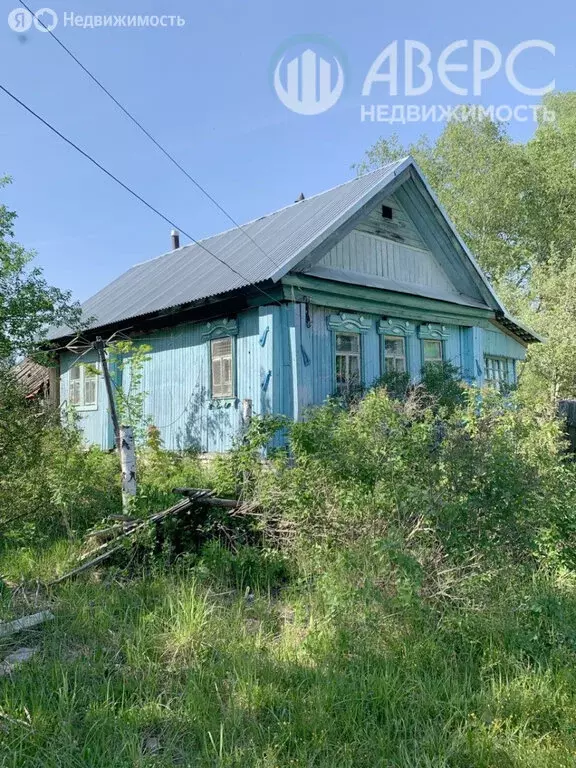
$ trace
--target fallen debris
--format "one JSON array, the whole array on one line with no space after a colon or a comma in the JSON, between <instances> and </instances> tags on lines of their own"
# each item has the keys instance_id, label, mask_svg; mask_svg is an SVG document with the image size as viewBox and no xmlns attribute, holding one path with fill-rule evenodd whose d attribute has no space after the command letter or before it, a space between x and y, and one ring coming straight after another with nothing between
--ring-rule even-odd
<instances>
[{"instance_id":1,"label":"fallen debris","mask_svg":"<svg viewBox=\"0 0 576 768\"><path fill-rule=\"evenodd\" d=\"M122 545L120 545L92 560L67 573L55 580L49 583L47 586L53 586L58 584L73 576L78 574L90 568L107 559L122 548Z\"/></svg>"},{"instance_id":2,"label":"fallen debris","mask_svg":"<svg viewBox=\"0 0 576 768\"><path fill-rule=\"evenodd\" d=\"M36 654L38 648L32 648L22 647L7 656L0 664L0 676L5 676L11 674L14 669L24 662L26 662Z\"/></svg>"},{"instance_id":3,"label":"fallen debris","mask_svg":"<svg viewBox=\"0 0 576 768\"><path fill-rule=\"evenodd\" d=\"M20 618L10 622L0 624L0 637L8 636L24 630L29 629L47 620L50 620L55 618L51 611L47 610L41 612Z\"/></svg>"},{"instance_id":4,"label":"fallen debris","mask_svg":"<svg viewBox=\"0 0 576 768\"><path fill-rule=\"evenodd\" d=\"M234 499L229 499L214 497L211 492L204 489L200 489L183 487L171 489L173 493L185 496L189 498L193 498L199 503L207 505L231 509L237 509L241 507L242 503ZM199 497L195 495L200 493L204 493L207 495Z\"/></svg>"},{"instance_id":5,"label":"fallen debris","mask_svg":"<svg viewBox=\"0 0 576 768\"><path fill-rule=\"evenodd\" d=\"M188 497L166 510L151 515L143 519L132 519L119 529L110 540L82 555L80 559L81 565L48 584L47 586L54 586L106 560L123 548L123 544L116 543L120 540L133 535L149 525L155 525L167 517L173 515L191 510L195 503L213 492L208 489L196 489L196 493L191 493ZM95 558L83 563L82 561L100 552L102 552Z\"/></svg>"},{"instance_id":6,"label":"fallen debris","mask_svg":"<svg viewBox=\"0 0 576 768\"><path fill-rule=\"evenodd\" d=\"M110 514L107 519L114 521L128 523L139 522L138 518L136 518L121 514Z\"/></svg>"}]
</instances>

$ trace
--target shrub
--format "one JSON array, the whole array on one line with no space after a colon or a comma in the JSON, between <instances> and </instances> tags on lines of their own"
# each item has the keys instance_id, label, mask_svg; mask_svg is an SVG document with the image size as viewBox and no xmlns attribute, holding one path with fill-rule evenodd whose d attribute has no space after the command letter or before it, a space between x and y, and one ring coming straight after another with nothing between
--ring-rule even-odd
<instances>
[{"instance_id":1,"label":"shrub","mask_svg":"<svg viewBox=\"0 0 576 768\"><path fill-rule=\"evenodd\" d=\"M416 540L426 538L430 547L462 560L477 552L491 561L537 562L543 559L571 564L576 522L576 478L574 466L564 460L559 427L555 421L540 418L513 400L488 391L480 399L476 390L458 389L459 404L438 408L439 401L423 400L417 391L404 402L394 401L383 388L371 391L355 406L347 410L330 403L311 411L306 420L289 428L291 459L276 463L275 471L260 474L257 492L263 506L293 520L301 546L321 541L352 542L362 537L398 535Z\"/></svg>"},{"instance_id":2,"label":"shrub","mask_svg":"<svg viewBox=\"0 0 576 768\"><path fill-rule=\"evenodd\" d=\"M120 507L119 475L114 460L104 452L94 449L86 451L72 417L62 424L60 412L42 403L26 399L9 372L3 371L0 375L0 409L4 412L0 421L0 525L3 535L13 541L24 543L31 541L38 543L44 537L60 533L71 535L83 532L109 512L118 511Z\"/></svg>"}]
</instances>

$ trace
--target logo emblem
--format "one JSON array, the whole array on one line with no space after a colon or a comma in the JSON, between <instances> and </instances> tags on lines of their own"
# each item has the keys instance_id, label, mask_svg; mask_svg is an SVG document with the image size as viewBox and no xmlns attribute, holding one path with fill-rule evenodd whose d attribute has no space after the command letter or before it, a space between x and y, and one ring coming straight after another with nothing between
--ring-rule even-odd
<instances>
[{"instance_id":1,"label":"logo emblem","mask_svg":"<svg viewBox=\"0 0 576 768\"><path fill-rule=\"evenodd\" d=\"M292 45L284 46L284 52L288 46L292 53L290 58L288 53L281 54L273 72L273 84L275 92L282 103L293 112L304 115L317 115L325 112L334 106L342 94L345 80L343 67L339 59L332 51L333 46L328 41L311 38L300 38L294 40ZM306 46L302 52L294 54L298 42Z\"/></svg>"},{"instance_id":2,"label":"logo emblem","mask_svg":"<svg viewBox=\"0 0 576 768\"><path fill-rule=\"evenodd\" d=\"M25 8L14 8L8 15L8 24L11 30L18 33L25 33L30 29L33 23L36 29L43 32L50 32L58 25L58 17L56 11L45 7L40 9L34 14L33 14Z\"/></svg>"},{"instance_id":3,"label":"logo emblem","mask_svg":"<svg viewBox=\"0 0 576 768\"><path fill-rule=\"evenodd\" d=\"M12 31L23 33L28 31L32 24L33 16L26 8L14 8L8 15L8 25Z\"/></svg>"},{"instance_id":4,"label":"logo emblem","mask_svg":"<svg viewBox=\"0 0 576 768\"><path fill-rule=\"evenodd\" d=\"M49 8L41 8L34 14L34 25L39 31L46 32L50 32L58 25L58 17L55 11Z\"/></svg>"}]
</instances>

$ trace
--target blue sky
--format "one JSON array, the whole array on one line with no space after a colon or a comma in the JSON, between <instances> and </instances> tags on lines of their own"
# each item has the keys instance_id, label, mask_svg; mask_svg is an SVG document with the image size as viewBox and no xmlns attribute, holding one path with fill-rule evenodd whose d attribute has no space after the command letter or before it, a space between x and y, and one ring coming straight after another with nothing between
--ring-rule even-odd
<instances>
[{"instance_id":1,"label":"blue sky","mask_svg":"<svg viewBox=\"0 0 576 768\"><path fill-rule=\"evenodd\" d=\"M391 40L419 39L436 55L455 39L488 39L506 53L524 39L546 39L556 46L556 57L531 51L518 60L518 72L528 84L541 85L555 77L558 90L575 89L575 4L485 0L481 3L446 0L394 3L293 0L281 4L255 0L219 0L192 4L177 0L93 0L89 5L59 0L47 0L62 20L63 14L178 14L186 20L184 27L81 29L59 26L54 30L79 58L239 221L245 221L292 202L301 191L308 196L352 177L351 166L378 137L396 130L406 142L424 132L435 135L441 126L429 123L400 125L360 122L361 103L457 103L458 99L436 82L425 98L389 97L382 84L369 100L361 97L362 83L372 61ZM38 252L37 260L49 281L85 299L130 266L168 250L170 228L0 92L0 173L13 176L13 184L2 192L2 202L18 212L16 239ZM229 228L230 223L141 135L47 34L31 29L24 38L7 28L6 15L17 4L7 1L0 19L0 82L196 238ZM293 114L280 103L270 84L271 60L289 37L304 34L321 34L333 40L346 56L346 91L337 106L322 115L310 117ZM486 104L533 104L540 99L515 92L501 73L488 82L480 101ZM519 141L528 138L535 124L515 123L510 130Z\"/></svg>"}]
</instances>

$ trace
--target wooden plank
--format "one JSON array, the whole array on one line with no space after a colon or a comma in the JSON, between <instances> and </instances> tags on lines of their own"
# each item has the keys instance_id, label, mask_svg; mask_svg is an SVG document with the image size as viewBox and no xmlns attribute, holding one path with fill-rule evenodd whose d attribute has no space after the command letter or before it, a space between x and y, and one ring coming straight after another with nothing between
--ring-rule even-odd
<instances>
[{"instance_id":1,"label":"wooden plank","mask_svg":"<svg viewBox=\"0 0 576 768\"><path fill-rule=\"evenodd\" d=\"M7 623L0 624L0 637L9 636L18 632L30 629L48 620L51 620L55 618L51 611L45 610L31 615L25 616Z\"/></svg>"},{"instance_id":2,"label":"wooden plank","mask_svg":"<svg viewBox=\"0 0 576 768\"><path fill-rule=\"evenodd\" d=\"M303 275L290 275L282 279L284 284L300 289L301 293L293 293L289 288L284 295L286 299L294 298L301 301L306 295L313 303L323 306L348 308L375 314L389 314L393 316L418 318L417 313L430 313L422 318L426 322L431 322L429 314L442 315L452 319L441 321L456 324L481 324L466 322L467 319L488 321L495 316L493 310L478 308L407 294L396 293L382 289L341 283ZM400 314L404 311L409 314Z\"/></svg>"},{"instance_id":3,"label":"wooden plank","mask_svg":"<svg viewBox=\"0 0 576 768\"><path fill-rule=\"evenodd\" d=\"M297 263L292 262L282 268L284 274L296 267L300 270L319 260L325 255L341 240L355 228L357 223L385 199L396 191L410 176L409 168L406 168L393 179L389 183L384 190L361 206L327 237L323 233L308 248L308 252L303 256L299 254Z\"/></svg>"},{"instance_id":4,"label":"wooden plank","mask_svg":"<svg viewBox=\"0 0 576 768\"><path fill-rule=\"evenodd\" d=\"M95 559L85 563L55 580L51 582L48 586L55 586L68 579L104 561L123 548L123 544L105 552Z\"/></svg>"}]
</instances>

